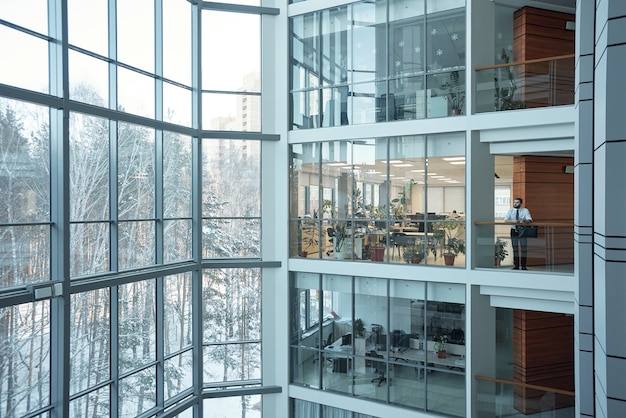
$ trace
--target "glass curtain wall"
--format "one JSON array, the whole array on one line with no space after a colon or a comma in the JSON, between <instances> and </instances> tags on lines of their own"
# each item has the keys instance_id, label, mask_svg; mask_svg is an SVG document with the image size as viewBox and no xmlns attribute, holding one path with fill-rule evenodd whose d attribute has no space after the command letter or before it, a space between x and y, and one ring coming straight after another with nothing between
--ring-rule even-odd
<instances>
[{"instance_id":1,"label":"glass curtain wall","mask_svg":"<svg viewBox=\"0 0 626 418\"><path fill-rule=\"evenodd\" d=\"M180 416L203 416L203 410L220 410L225 415L261 416L261 225L260 26L262 9L220 6L219 10L194 10L200 6L181 0L139 2L126 0L85 2L76 0L39 0L29 3L0 1L0 55L0 209L0 416L151 417L175 409ZM202 62L202 86L194 78L192 62ZM231 49L233 41L242 51L233 70ZM236 397L223 387L254 388ZM221 390L204 401L202 391ZM222 39L236 29L227 49ZM61 37L66 23L68 39ZM223 132L218 138L209 128ZM202 38L202 51L195 40ZM237 188L230 180L237 175ZM259 132L258 140L248 132Z\"/></svg>"},{"instance_id":2,"label":"glass curtain wall","mask_svg":"<svg viewBox=\"0 0 626 418\"><path fill-rule=\"evenodd\" d=\"M307 258L443 265L445 253L455 255L455 266L464 266L465 248L465 134L451 133L343 141L321 142L292 145L290 256Z\"/></svg>"},{"instance_id":3,"label":"glass curtain wall","mask_svg":"<svg viewBox=\"0 0 626 418\"><path fill-rule=\"evenodd\" d=\"M425 411L432 411L454 416L465 416L465 285L429 283L418 281L301 273L294 273L291 282L291 374L293 383L309 387ZM317 310L320 322L310 325L305 319L313 310ZM312 294L320 295L314 302L307 298ZM320 311L322 296L324 301L324 309Z\"/></svg>"},{"instance_id":4,"label":"glass curtain wall","mask_svg":"<svg viewBox=\"0 0 626 418\"><path fill-rule=\"evenodd\" d=\"M293 129L304 129L457 115L465 112L465 53L466 47L465 0L456 0L444 2L432 0L380 0L373 2L360 2L291 18L292 39L291 44L291 120Z\"/></svg>"}]
</instances>

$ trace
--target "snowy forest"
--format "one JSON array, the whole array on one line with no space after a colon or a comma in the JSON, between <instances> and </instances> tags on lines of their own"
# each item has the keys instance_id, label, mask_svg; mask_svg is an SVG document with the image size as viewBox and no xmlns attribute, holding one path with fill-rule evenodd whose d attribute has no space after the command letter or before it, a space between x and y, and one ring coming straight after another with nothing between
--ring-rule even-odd
<instances>
[{"instance_id":1,"label":"snowy forest","mask_svg":"<svg viewBox=\"0 0 626 418\"><path fill-rule=\"evenodd\" d=\"M61 156L62 130L50 121L54 109L0 99L0 293L39 283L99 277L104 285L96 290L70 294L70 318L54 318L51 299L0 308L0 417L21 417L51 407L51 386L56 385L54 370L60 366L52 363L61 358L51 341L58 323L67 323L70 331L69 347L70 411L71 417L134 417L149 411L161 402L175 402L193 387L192 371L201 366L204 386L236 381L239 386L261 377L261 270L257 268L223 268L203 269L196 280L192 272L148 279L132 272L145 268L192 260L193 224L193 137L74 112L69 117L69 156ZM202 183L200 235L202 259L260 258L260 141L201 140L202 157L198 175ZM225 410L205 407L214 416L260 417L260 396L244 396L233 402L221 402ZM194 315L202 315L202 365L193 364L194 351L193 329ZM128 271L131 279L120 285L107 284L107 273ZM69 225L62 223L59 199L69 192ZM55 245L64 234L69 234L69 255ZM64 164L69 164L69 185L60 181ZM192 304L194 292L201 292L202 305L194 310ZM58 277L58 271L69 271L69 277ZM74 94L90 95L85 89Z\"/></svg>"}]
</instances>

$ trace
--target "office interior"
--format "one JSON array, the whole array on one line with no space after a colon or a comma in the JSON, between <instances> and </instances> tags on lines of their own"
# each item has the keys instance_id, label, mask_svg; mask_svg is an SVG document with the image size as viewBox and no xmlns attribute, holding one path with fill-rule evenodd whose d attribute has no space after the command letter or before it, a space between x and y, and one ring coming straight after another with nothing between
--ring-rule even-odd
<instances>
[{"instance_id":1,"label":"office interior","mask_svg":"<svg viewBox=\"0 0 626 418\"><path fill-rule=\"evenodd\" d=\"M293 382L306 386L418 409L462 416L465 408L465 286L426 282L300 273L294 276L291 292L291 322L291 365Z\"/></svg>"}]
</instances>

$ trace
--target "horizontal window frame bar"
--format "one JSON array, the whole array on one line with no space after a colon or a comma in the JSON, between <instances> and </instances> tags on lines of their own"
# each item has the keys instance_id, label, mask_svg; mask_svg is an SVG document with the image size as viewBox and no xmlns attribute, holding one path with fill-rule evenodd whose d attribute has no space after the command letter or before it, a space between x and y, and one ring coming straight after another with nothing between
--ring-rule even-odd
<instances>
[{"instance_id":1,"label":"horizontal window frame bar","mask_svg":"<svg viewBox=\"0 0 626 418\"><path fill-rule=\"evenodd\" d=\"M224 11L241 13L252 14L265 15L269 15L276 16L280 14L280 8L256 6L237 4L214 2L202 1L195 3L200 5L201 10L218 11Z\"/></svg>"}]
</instances>

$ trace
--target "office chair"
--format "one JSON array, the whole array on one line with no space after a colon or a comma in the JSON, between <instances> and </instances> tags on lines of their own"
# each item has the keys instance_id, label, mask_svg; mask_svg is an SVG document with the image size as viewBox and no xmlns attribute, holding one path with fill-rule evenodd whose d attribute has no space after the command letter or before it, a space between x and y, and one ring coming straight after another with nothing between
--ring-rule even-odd
<instances>
[{"instance_id":1,"label":"office chair","mask_svg":"<svg viewBox=\"0 0 626 418\"><path fill-rule=\"evenodd\" d=\"M386 364L381 361L373 361L375 369L379 376L371 380L372 383L378 383L377 386L380 387L382 383L388 381L387 377L385 376L386 372ZM372 353L371 356L375 358L384 358L384 356L380 354L376 354ZM390 378L388 383L391 384Z\"/></svg>"},{"instance_id":2,"label":"office chair","mask_svg":"<svg viewBox=\"0 0 626 418\"><path fill-rule=\"evenodd\" d=\"M322 341L322 345L323 349L325 349L333 344L334 340L333 339L333 334L332 332L328 335L327 339ZM332 363L332 359L330 358L325 359L327 360L331 363ZM323 359L324 357L324 353L322 351L321 355ZM314 365L317 360L317 357L316 359L314 359L313 363Z\"/></svg>"},{"instance_id":3,"label":"office chair","mask_svg":"<svg viewBox=\"0 0 626 418\"><path fill-rule=\"evenodd\" d=\"M393 246L392 259L395 259L396 249L398 250L398 257L401 258L402 256L403 247L404 247L416 244L417 237L404 234L406 233L394 232L392 236Z\"/></svg>"},{"instance_id":4,"label":"office chair","mask_svg":"<svg viewBox=\"0 0 626 418\"><path fill-rule=\"evenodd\" d=\"M330 256L330 254L334 252L334 243L333 245L335 235L336 235L335 229L331 227L329 227L326 232L329 238L329 243L330 241L331 245L332 248L325 253L327 254L325 255Z\"/></svg>"}]
</instances>

